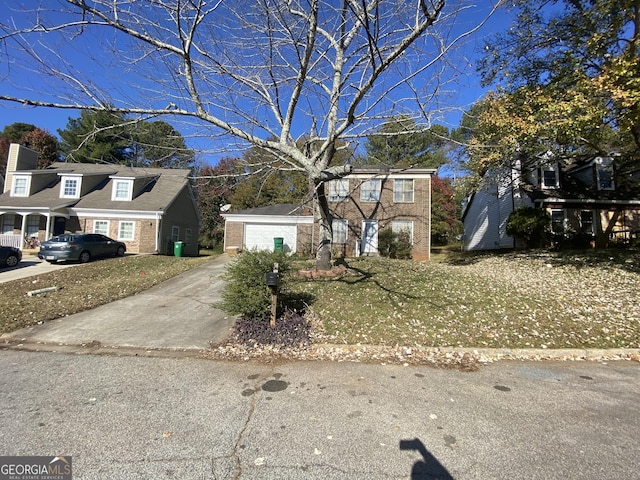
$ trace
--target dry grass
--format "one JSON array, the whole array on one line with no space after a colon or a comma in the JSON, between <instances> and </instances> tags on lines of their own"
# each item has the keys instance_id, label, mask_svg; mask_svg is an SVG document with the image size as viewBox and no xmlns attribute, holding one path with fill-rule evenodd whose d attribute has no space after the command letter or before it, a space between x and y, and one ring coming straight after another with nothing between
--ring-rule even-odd
<instances>
[{"instance_id":1,"label":"dry grass","mask_svg":"<svg viewBox=\"0 0 640 480\"><path fill-rule=\"evenodd\" d=\"M45 274L0 284L0 297L2 301L2 307L0 311L0 334L26 326L43 322L93 308L118 299L133 295L203 263L212 257L185 257L181 258L162 256L129 256L121 258L100 260ZM28 291L57 286L59 290L33 296L27 296Z\"/></svg>"},{"instance_id":2,"label":"dry grass","mask_svg":"<svg viewBox=\"0 0 640 480\"><path fill-rule=\"evenodd\" d=\"M348 274L338 279L311 282L300 280L292 286L295 290L315 297L310 309L324 325L325 340L330 343L428 347L571 348L640 348L640 308L637 304L640 287L640 259L637 252L607 252L571 254L540 253L474 256L452 255L427 263L381 259L354 259L348 261Z\"/></svg>"}]
</instances>

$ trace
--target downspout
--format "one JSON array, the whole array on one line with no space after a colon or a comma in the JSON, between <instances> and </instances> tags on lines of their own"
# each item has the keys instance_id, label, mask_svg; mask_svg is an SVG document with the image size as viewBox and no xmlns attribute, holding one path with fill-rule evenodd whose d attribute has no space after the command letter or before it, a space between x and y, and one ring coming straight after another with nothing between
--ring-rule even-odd
<instances>
[{"instance_id":1,"label":"downspout","mask_svg":"<svg viewBox=\"0 0 640 480\"><path fill-rule=\"evenodd\" d=\"M162 216L160 213L156 213L155 235L155 248L156 254L160 253L160 244L159 246L160 238L160 234L161 230L160 225Z\"/></svg>"}]
</instances>

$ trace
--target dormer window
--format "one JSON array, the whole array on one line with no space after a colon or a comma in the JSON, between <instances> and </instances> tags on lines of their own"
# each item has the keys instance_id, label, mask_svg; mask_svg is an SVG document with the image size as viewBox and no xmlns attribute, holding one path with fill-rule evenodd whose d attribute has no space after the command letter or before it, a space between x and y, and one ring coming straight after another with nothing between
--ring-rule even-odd
<instances>
[{"instance_id":1,"label":"dormer window","mask_svg":"<svg viewBox=\"0 0 640 480\"><path fill-rule=\"evenodd\" d=\"M559 188L559 176L558 167L557 163L555 164L545 165L541 167L541 188L546 189L552 189Z\"/></svg>"},{"instance_id":2,"label":"dormer window","mask_svg":"<svg viewBox=\"0 0 640 480\"><path fill-rule=\"evenodd\" d=\"M61 192L60 194L61 198L80 198L80 189L81 177L75 176L63 176L61 183Z\"/></svg>"},{"instance_id":3,"label":"dormer window","mask_svg":"<svg viewBox=\"0 0 640 480\"><path fill-rule=\"evenodd\" d=\"M615 190L614 177L614 173L612 161L611 157L597 157L595 160L596 166L596 170L597 182L598 190Z\"/></svg>"},{"instance_id":4,"label":"dormer window","mask_svg":"<svg viewBox=\"0 0 640 480\"><path fill-rule=\"evenodd\" d=\"M113 184L112 200L117 201L131 201L132 199L133 181L128 179L114 179Z\"/></svg>"},{"instance_id":5,"label":"dormer window","mask_svg":"<svg viewBox=\"0 0 640 480\"><path fill-rule=\"evenodd\" d=\"M18 175L14 174L13 179L11 192L11 196L16 197L25 197L29 196L30 182L30 176Z\"/></svg>"}]
</instances>

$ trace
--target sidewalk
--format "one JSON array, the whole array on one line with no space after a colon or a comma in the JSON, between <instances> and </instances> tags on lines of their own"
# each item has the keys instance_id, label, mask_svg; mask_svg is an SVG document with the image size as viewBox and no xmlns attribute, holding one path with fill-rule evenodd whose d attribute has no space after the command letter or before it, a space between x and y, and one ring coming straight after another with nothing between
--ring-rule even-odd
<instances>
[{"instance_id":1,"label":"sidewalk","mask_svg":"<svg viewBox=\"0 0 640 480\"><path fill-rule=\"evenodd\" d=\"M218 299L223 283L220 277L230 257L222 255L201 266L175 277L139 294L86 311L39 325L28 327L0 336L2 342L33 344L105 347L110 348L160 349L199 351L207 349L211 342L219 342L228 335L235 319L212 307Z\"/></svg>"}]
</instances>

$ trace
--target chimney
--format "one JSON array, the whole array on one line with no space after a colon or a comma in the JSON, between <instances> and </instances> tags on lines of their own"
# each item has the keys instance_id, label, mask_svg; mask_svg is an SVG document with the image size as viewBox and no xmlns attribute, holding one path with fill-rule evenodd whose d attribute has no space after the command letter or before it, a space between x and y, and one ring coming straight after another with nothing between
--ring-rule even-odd
<instances>
[{"instance_id":1,"label":"chimney","mask_svg":"<svg viewBox=\"0 0 640 480\"><path fill-rule=\"evenodd\" d=\"M19 144L11 143L10 145L7 163L5 183L3 192L11 191L13 173L18 171L33 170L37 169L38 159L38 152L37 152Z\"/></svg>"}]
</instances>

